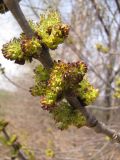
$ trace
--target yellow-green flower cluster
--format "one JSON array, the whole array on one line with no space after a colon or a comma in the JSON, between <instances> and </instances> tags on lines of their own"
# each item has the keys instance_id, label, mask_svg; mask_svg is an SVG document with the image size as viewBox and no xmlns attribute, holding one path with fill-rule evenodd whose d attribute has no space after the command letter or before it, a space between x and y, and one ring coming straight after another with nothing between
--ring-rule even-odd
<instances>
[{"instance_id":1,"label":"yellow-green flower cluster","mask_svg":"<svg viewBox=\"0 0 120 160\"><path fill-rule=\"evenodd\" d=\"M33 96L40 96L44 95L47 85L47 82L49 78L49 71L46 70L42 65L38 65L34 71L35 75L34 77L35 81L35 85L34 86L30 88L30 91Z\"/></svg>"},{"instance_id":2,"label":"yellow-green flower cluster","mask_svg":"<svg viewBox=\"0 0 120 160\"><path fill-rule=\"evenodd\" d=\"M37 53L38 49L42 48L41 47L41 45L38 39L34 37L32 39L26 38L26 37L22 35L21 37L17 39L18 38L15 38L11 41L8 43L4 45L3 44L2 52L5 58L12 60L15 60L15 63L22 64L24 64L26 60L31 62L33 57L35 57Z\"/></svg>"},{"instance_id":3,"label":"yellow-green flower cluster","mask_svg":"<svg viewBox=\"0 0 120 160\"><path fill-rule=\"evenodd\" d=\"M40 22L36 24L35 24L30 21L31 28L33 29L41 40L48 48L52 49L56 49L60 43L64 43L63 42L68 35L69 30L69 26L65 24L62 24L60 17L60 15L56 12L47 12L49 13L45 15L41 15L40 18Z\"/></svg>"},{"instance_id":4,"label":"yellow-green flower cluster","mask_svg":"<svg viewBox=\"0 0 120 160\"><path fill-rule=\"evenodd\" d=\"M3 45L2 52L5 58L12 60L15 60L15 62L20 64L24 64L25 60L23 58L22 52L20 44L20 39L18 39L14 38L13 40L8 43Z\"/></svg>"},{"instance_id":5,"label":"yellow-green flower cluster","mask_svg":"<svg viewBox=\"0 0 120 160\"><path fill-rule=\"evenodd\" d=\"M58 126L61 130L66 129L71 125L73 125L79 128L85 125L86 125L86 119L79 110L74 108L64 101L62 99L61 103L60 100L64 97L65 93L72 89L73 93L78 97L80 101L83 106L91 104L96 98L98 94L98 90L95 89L89 82L86 77L84 77L87 71L87 68L85 64L81 61L74 63L65 63L61 61L57 61L59 62L54 62L54 65L52 69L48 71L45 69L40 65L35 69L35 85L31 90L32 95L36 95L41 96L41 100L42 108L45 109L49 110L50 112L53 116Z\"/></svg>"},{"instance_id":6,"label":"yellow-green flower cluster","mask_svg":"<svg viewBox=\"0 0 120 160\"><path fill-rule=\"evenodd\" d=\"M76 89L75 90L76 93L81 103L81 104L85 106L86 105L88 105L95 101L95 100L98 95L98 89L96 89L91 85L87 79L88 78L84 78L78 85Z\"/></svg>"},{"instance_id":7,"label":"yellow-green flower cluster","mask_svg":"<svg viewBox=\"0 0 120 160\"><path fill-rule=\"evenodd\" d=\"M59 60L57 64L55 61L54 66L51 72L49 81L48 82L44 96L41 98L41 102L44 108L52 108L49 106L54 106L54 105L62 96L69 88L73 88L82 80L84 76L87 71L87 67L86 67L85 63L81 62L69 63L65 63L60 61Z\"/></svg>"},{"instance_id":8,"label":"yellow-green flower cluster","mask_svg":"<svg viewBox=\"0 0 120 160\"><path fill-rule=\"evenodd\" d=\"M39 55L40 53L44 49L44 45L45 46L51 49L56 49L59 44L63 42L68 35L69 29L68 25L62 24L61 21L60 17L57 12L49 12L49 13L45 15L41 15L40 20L40 22L36 24L31 21L29 23L35 34L34 35L32 38L28 38L23 34L22 33L19 39L15 38L8 43L4 45L2 50L4 57L11 60L15 60L15 63L22 64L24 64L26 60L27 60L31 62L32 60L32 58L37 58L39 57L38 52L39 49Z\"/></svg>"},{"instance_id":9,"label":"yellow-green flower cluster","mask_svg":"<svg viewBox=\"0 0 120 160\"><path fill-rule=\"evenodd\" d=\"M58 128L62 130L66 129L71 125L75 126L79 128L86 125L86 119L79 110L74 108L71 106L66 102L60 102L62 103L58 104L59 105L55 107L54 110L51 111L51 113L57 124Z\"/></svg>"},{"instance_id":10,"label":"yellow-green flower cluster","mask_svg":"<svg viewBox=\"0 0 120 160\"><path fill-rule=\"evenodd\" d=\"M27 57L31 56L31 57L37 54L38 50L39 48L39 50L43 48L42 47L39 40L35 37L31 38L26 37L23 33L21 36L21 46L22 52L25 54L23 55Z\"/></svg>"}]
</instances>

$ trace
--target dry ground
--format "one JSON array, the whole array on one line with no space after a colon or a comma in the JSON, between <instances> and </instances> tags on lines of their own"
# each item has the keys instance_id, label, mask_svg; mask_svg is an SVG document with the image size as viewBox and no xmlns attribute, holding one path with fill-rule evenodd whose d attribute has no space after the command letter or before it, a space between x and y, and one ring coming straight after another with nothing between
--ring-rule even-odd
<instances>
[{"instance_id":1,"label":"dry ground","mask_svg":"<svg viewBox=\"0 0 120 160\"><path fill-rule=\"evenodd\" d=\"M13 93L8 93L4 91L0 91L0 116L9 121L10 122L9 129L8 127L10 133L14 133L18 135L20 142L26 146L31 150L34 150L35 155L37 160L46 160L50 159L57 160L120 160L120 145L116 144L110 143L105 136L101 135L97 135L94 131L85 127L78 129L71 127L65 131L61 131L57 129L54 122L48 112L41 109L39 102L39 98L35 98L31 96L28 92L18 90L17 92ZM0 145L0 160L9 160L9 151L2 145ZM55 154L54 158L49 158L45 155L45 151L47 148L51 148Z\"/></svg>"}]
</instances>

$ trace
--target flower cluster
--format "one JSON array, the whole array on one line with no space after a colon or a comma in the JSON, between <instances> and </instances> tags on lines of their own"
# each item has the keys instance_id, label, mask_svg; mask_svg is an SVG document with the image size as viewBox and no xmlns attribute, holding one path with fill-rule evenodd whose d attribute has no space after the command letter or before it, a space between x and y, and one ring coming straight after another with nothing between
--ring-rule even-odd
<instances>
[{"instance_id":1,"label":"flower cluster","mask_svg":"<svg viewBox=\"0 0 120 160\"><path fill-rule=\"evenodd\" d=\"M83 106L89 105L90 104L95 101L95 100L98 95L98 89L95 89L90 83L86 77L78 84L78 85L76 89L75 90L76 94Z\"/></svg>"},{"instance_id":2,"label":"flower cluster","mask_svg":"<svg viewBox=\"0 0 120 160\"><path fill-rule=\"evenodd\" d=\"M66 129L71 125L73 125L79 128L80 127L84 126L86 124L86 120L85 118L80 111L80 110L74 108L67 103L69 102L64 101L64 96L69 89L73 91L74 93L79 99L83 106L91 104L96 98L98 94L98 90L93 87L89 82L85 76L86 72L87 72L87 68L85 63L81 61L72 63L65 63L61 61L57 61L59 62L54 62L53 68L52 69L48 71L40 65L35 69L35 86L31 88L31 94L35 96L41 96L41 102L43 109L45 109L49 110L57 124L58 128L62 129L60 130Z\"/></svg>"},{"instance_id":3,"label":"flower cluster","mask_svg":"<svg viewBox=\"0 0 120 160\"><path fill-rule=\"evenodd\" d=\"M35 81L35 85L34 86L30 88L30 91L33 96L40 96L44 95L47 85L47 82L49 78L49 71L46 70L42 65L38 65L34 71L35 75L34 77Z\"/></svg>"},{"instance_id":4,"label":"flower cluster","mask_svg":"<svg viewBox=\"0 0 120 160\"><path fill-rule=\"evenodd\" d=\"M34 23L30 21L30 25L31 27L42 41L42 43L44 43L48 48L52 49L56 49L60 43L63 43L65 39L68 35L69 30L69 26L65 24L62 24L60 17L57 12L47 12L49 13L45 15L41 15L40 18L40 22L36 24L34 24Z\"/></svg>"},{"instance_id":5,"label":"flower cluster","mask_svg":"<svg viewBox=\"0 0 120 160\"><path fill-rule=\"evenodd\" d=\"M87 71L87 68L85 63L81 61L73 63L65 63L61 61L57 61L59 62L55 62L52 70L50 76L46 90L44 95L41 99L41 103L43 106L43 108L51 109L51 106L54 106L56 102L57 101L62 98L62 97L67 90L71 88L73 88L82 80L84 76Z\"/></svg>"},{"instance_id":6,"label":"flower cluster","mask_svg":"<svg viewBox=\"0 0 120 160\"><path fill-rule=\"evenodd\" d=\"M42 50L42 47L40 43L39 39L38 39L35 37L31 38L33 39L26 37L23 33L21 36L21 47L22 51L24 54L24 56L28 57L30 57L28 56L33 57L37 54L39 48L39 51Z\"/></svg>"},{"instance_id":7,"label":"flower cluster","mask_svg":"<svg viewBox=\"0 0 120 160\"><path fill-rule=\"evenodd\" d=\"M32 38L29 38L27 37L23 34L22 33L19 39L15 38L8 43L4 45L3 44L2 52L5 58L16 61L15 62L15 63L22 64L24 64L26 60L30 62L32 61L32 58L38 58L40 53L42 53L42 51L44 47L45 46L51 49L56 49L58 45L64 41L68 34L69 28L67 25L61 23L60 16L55 12L51 12L47 15L41 15L39 23L34 23L30 21L30 23L29 23L35 34ZM39 50L39 53L38 52Z\"/></svg>"},{"instance_id":8,"label":"flower cluster","mask_svg":"<svg viewBox=\"0 0 120 160\"><path fill-rule=\"evenodd\" d=\"M33 57L36 56L37 52L38 49L41 48L41 45L38 40L34 37L31 39L29 39L24 36L24 40L22 35L21 38L17 39L15 38L11 41L8 43L3 45L2 52L5 58L12 60L15 60L15 63L22 64L24 64L26 60L31 62Z\"/></svg>"},{"instance_id":9,"label":"flower cluster","mask_svg":"<svg viewBox=\"0 0 120 160\"><path fill-rule=\"evenodd\" d=\"M54 119L57 124L57 127L62 130L67 129L70 125L77 126L75 127L79 128L85 125L86 123L86 119L79 110L74 108L71 106L66 102L61 102L61 103L57 105L54 109L54 110L51 111L51 113Z\"/></svg>"},{"instance_id":10,"label":"flower cluster","mask_svg":"<svg viewBox=\"0 0 120 160\"><path fill-rule=\"evenodd\" d=\"M68 128L69 125L73 125L79 128L80 127L86 125L86 119L79 110L74 108L68 104L68 102L64 102L64 98L66 94L70 91L72 91L72 94L76 95L80 101L83 106L91 104L94 101L98 94L98 92L89 82L85 77L86 71L87 73L87 68L86 64L82 61L71 63L65 63L61 61L57 61L59 62L54 62L53 67L48 70L41 65L38 66L35 70L35 83L34 87L30 88L30 91L33 96L41 96L40 101L43 108L48 110L53 116L59 128L64 129ZM34 32L34 36L31 38L26 37L23 32L18 39L14 38L13 40L8 43L4 45L2 51L5 58L12 60L19 64L23 64L27 61L31 62L33 58L40 59L40 54L44 54L44 49L56 49L60 43L62 43L68 35L69 30L69 26L65 24L62 24L60 17L56 12L48 12L48 14L40 16L40 20L37 24L31 21L29 23L31 27ZM96 45L97 49L100 51L107 53L109 50L100 45ZM15 140L14 136L12 139ZM51 151L49 154L52 155Z\"/></svg>"}]
</instances>

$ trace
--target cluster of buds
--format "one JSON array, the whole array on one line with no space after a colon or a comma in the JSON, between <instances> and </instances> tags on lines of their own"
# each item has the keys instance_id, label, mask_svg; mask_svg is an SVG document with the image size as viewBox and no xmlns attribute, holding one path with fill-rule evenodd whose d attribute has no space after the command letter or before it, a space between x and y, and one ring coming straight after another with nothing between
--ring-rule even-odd
<instances>
[{"instance_id":1,"label":"cluster of buds","mask_svg":"<svg viewBox=\"0 0 120 160\"><path fill-rule=\"evenodd\" d=\"M42 41L42 43L44 43L48 48L52 49L56 49L60 43L63 43L65 39L68 35L69 30L69 26L65 24L62 24L60 17L57 12L47 12L49 13L45 15L41 15L40 18L40 22L36 24L35 24L32 22L30 22L30 25L31 27Z\"/></svg>"},{"instance_id":2,"label":"cluster of buds","mask_svg":"<svg viewBox=\"0 0 120 160\"><path fill-rule=\"evenodd\" d=\"M75 90L75 92L80 101L83 106L89 105L94 102L99 93L97 88L96 90L93 85L92 86L86 77L84 77L84 79L80 82Z\"/></svg>"},{"instance_id":3,"label":"cluster of buds","mask_svg":"<svg viewBox=\"0 0 120 160\"><path fill-rule=\"evenodd\" d=\"M69 90L69 89L73 91L73 92L79 99L83 106L91 104L96 98L98 94L98 90L96 89L90 84L85 75L87 71L87 68L85 63L81 61L72 63L65 63L61 61L57 61L59 62L54 62L53 68L52 69L48 71L41 66L43 65L39 65L35 70L35 86L31 88L31 94L34 96L41 96L41 100L42 108L45 109L49 110L58 126L61 130L66 129L71 125L73 125L79 128L85 125L86 123L86 119L78 109L76 109L68 104L68 102L64 101L64 96Z\"/></svg>"},{"instance_id":4,"label":"cluster of buds","mask_svg":"<svg viewBox=\"0 0 120 160\"><path fill-rule=\"evenodd\" d=\"M24 64L25 60L23 58L22 52L20 44L20 39L18 39L14 38L14 39L10 41L10 42L3 45L2 52L4 57L11 60L15 60L15 63L22 64Z\"/></svg>"},{"instance_id":5,"label":"cluster of buds","mask_svg":"<svg viewBox=\"0 0 120 160\"><path fill-rule=\"evenodd\" d=\"M49 71L46 70L42 65L38 65L34 71L34 75L35 73L34 77L35 81L35 85L34 86L30 88L30 91L33 96L40 96L44 95L47 85L47 84L49 77Z\"/></svg>"},{"instance_id":6,"label":"cluster of buds","mask_svg":"<svg viewBox=\"0 0 120 160\"><path fill-rule=\"evenodd\" d=\"M35 34L34 37L30 38L27 37L23 34L21 34L20 38L17 39L15 38L8 43L4 45L3 46L2 52L5 58L16 61L15 62L15 63L22 64L24 64L26 60L30 62L32 61L32 58L36 58L36 60L39 56L38 54L42 53L43 47L45 46L48 48L52 49L56 49L60 43L64 43L63 42L68 35L69 29L68 25L62 24L60 18L60 16L55 12L50 12L49 14L45 16L41 15L40 19L41 19L39 23L37 23L37 24L30 21L30 23L29 23Z\"/></svg>"},{"instance_id":7,"label":"cluster of buds","mask_svg":"<svg viewBox=\"0 0 120 160\"><path fill-rule=\"evenodd\" d=\"M80 127L86 124L86 120L80 111L74 108L67 103L63 102L64 95L70 91L79 98L80 102L84 105L88 105L94 101L98 94L98 91L90 84L88 80L84 78L87 71L87 67L85 63L81 61L76 62L72 63L65 63L61 61L57 61L59 62L54 62L53 68L47 70L40 65L35 69L35 86L30 89L31 94L34 96L41 96L40 102L41 102L43 108L49 110L52 114L55 120L59 124L59 128L63 129L68 128L69 125L73 125L77 127ZM48 14L40 16L40 21L37 23L33 23L31 20L29 23L31 27L35 34L32 38L25 37L25 34L21 34L20 38L16 39L16 38L4 45L2 51L5 58L12 60L19 64L24 64L26 60L31 62L33 58L39 59L40 55L38 55L43 53L44 48L51 49L56 49L60 43L63 43L65 39L68 35L69 30L69 26L61 23L60 16L55 12L48 12ZM98 50L100 47L98 45ZM61 102L60 104L60 100L62 100Z\"/></svg>"},{"instance_id":8,"label":"cluster of buds","mask_svg":"<svg viewBox=\"0 0 120 160\"><path fill-rule=\"evenodd\" d=\"M68 104L67 102L61 102L54 108L55 109L51 111L51 113L56 123L58 128L62 130L67 129L70 125L77 126L75 127L79 128L86 125L86 119L78 109L76 109Z\"/></svg>"},{"instance_id":9,"label":"cluster of buds","mask_svg":"<svg viewBox=\"0 0 120 160\"><path fill-rule=\"evenodd\" d=\"M40 43L40 40L35 37L31 38L26 37L23 33L21 36L21 47L22 51L24 54L24 56L29 57L29 56L32 57L37 56L37 55L38 49L39 51L42 50L42 47Z\"/></svg>"},{"instance_id":10,"label":"cluster of buds","mask_svg":"<svg viewBox=\"0 0 120 160\"><path fill-rule=\"evenodd\" d=\"M41 104L42 104L44 109L49 109L53 108L50 106L54 106L57 101L61 99L64 94L68 89L76 87L81 80L82 82L82 80L84 76L87 71L87 68L85 63L80 61L80 62L69 63L65 63L61 61L57 61L59 62L55 62L52 70L50 76L46 89L45 93L43 97L41 97Z\"/></svg>"},{"instance_id":11,"label":"cluster of buds","mask_svg":"<svg viewBox=\"0 0 120 160\"><path fill-rule=\"evenodd\" d=\"M42 48L40 43L38 39L34 37L30 39L31 38L28 38L22 34L21 33L21 37L19 39L15 38L11 41L10 42L3 45L2 52L5 58L12 60L15 60L15 63L22 64L24 64L26 60L27 61L31 62L32 60L32 58L36 57L38 53L38 49L40 50Z\"/></svg>"}]
</instances>

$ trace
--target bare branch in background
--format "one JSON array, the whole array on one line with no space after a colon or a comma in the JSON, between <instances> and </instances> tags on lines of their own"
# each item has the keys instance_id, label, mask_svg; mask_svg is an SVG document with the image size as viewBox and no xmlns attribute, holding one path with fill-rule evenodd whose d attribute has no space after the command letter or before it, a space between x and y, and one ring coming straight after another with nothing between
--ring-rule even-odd
<instances>
[{"instance_id":1,"label":"bare branch in background","mask_svg":"<svg viewBox=\"0 0 120 160\"><path fill-rule=\"evenodd\" d=\"M100 14L99 9L95 1L96 0L91 0L91 1L96 12L97 16L101 23L104 29L107 36L109 37L110 34L108 29L103 20L102 16Z\"/></svg>"}]
</instances>

